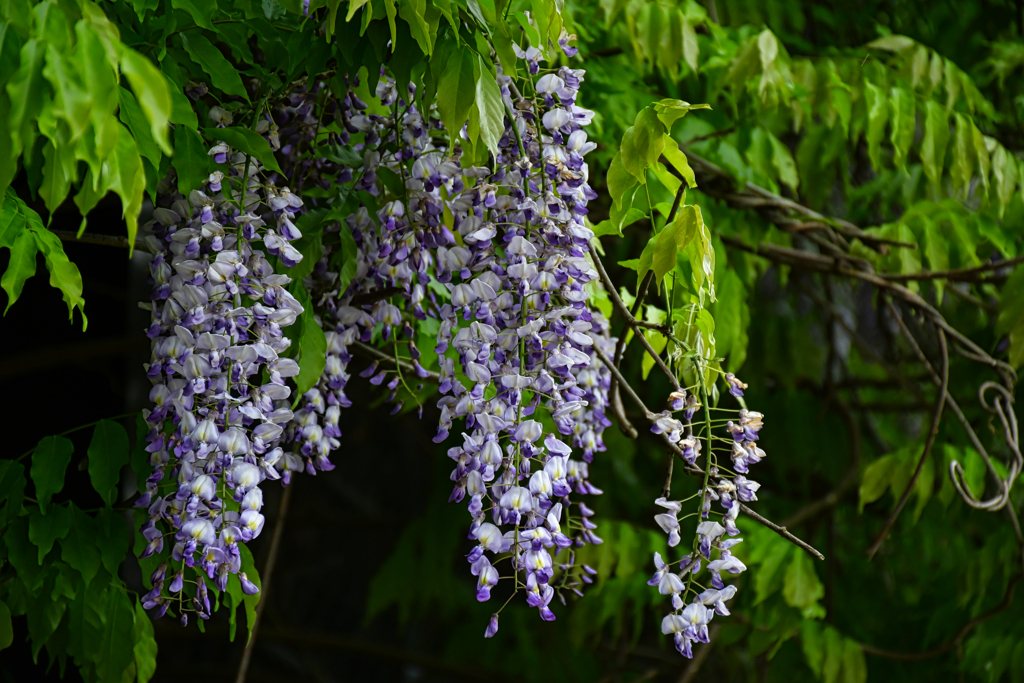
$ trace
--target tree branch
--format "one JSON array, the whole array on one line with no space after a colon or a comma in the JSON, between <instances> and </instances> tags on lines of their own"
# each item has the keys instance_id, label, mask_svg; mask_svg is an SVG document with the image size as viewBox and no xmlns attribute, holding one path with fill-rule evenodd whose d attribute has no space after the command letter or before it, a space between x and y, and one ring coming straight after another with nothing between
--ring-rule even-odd
<instances>
[{"instance_id":1,"label":"tree branch","mask_svg":"<svg viewBox=\"0 0 1024 683\"><path fill-rule=\"evenodd\" d=\"M810 545L792 534L785 526L781 526L762 516L744 504L740 504L741 510L752 519L765 526L818 559L823 560L824 556ZM620 372L600 349L595 346L594 350L603 363L607 365L616 381L620 383L623 390L644 414L647 419L653 423L657 416L648 409ZM660 434L662 438L673 452L681 458L686 466L685 471L691 475L703 477L704 471L686 462L681 449L669 440L667 434Z\"/></svg>"},{"instance_id":2,"label":"tree branch","mask_svg":"<svg viewBox=\"0 0 1024 683\"><path fill-rule=\"evenodd\" d=\"M937 434L946 400L949 376L949 358L945 334L940 327L935 329L940 348L941 368L941 380L930 427L923 451L913 474L901 496L897 504L867 552L869 560L873 557L887 536L914 489L928 459Z\"/></svg>"}]
</instances>

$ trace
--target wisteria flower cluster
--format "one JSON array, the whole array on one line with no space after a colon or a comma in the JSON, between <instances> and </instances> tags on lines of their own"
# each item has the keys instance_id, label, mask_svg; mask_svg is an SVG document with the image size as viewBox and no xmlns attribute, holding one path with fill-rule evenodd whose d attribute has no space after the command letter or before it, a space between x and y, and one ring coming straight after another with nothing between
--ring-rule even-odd
<instances>
[{"instance_id":1,"label":"wisteria flower cluster","mask_svg":"<svg viewBox=\"0 0 1024 683\"><path fill-rule=\"evenodd\" d=\"M281 330L294 322L304 309L286 288L291 278L274 272L266 254L276 255L284 265L296 265L303 257L290 243L301 236L292 219L303 204L298 196L266 176L259 162L218 143L209 151L216 163L227 165L186 197L165 192L150 224L152 300L143 306L151 310L152 359L147 368L154 407L144 413L150 429L145 441L154 470L137 505L148 508L149 518L141 530L147 541L143 557L160 552L168 536L173 543L170 566L162 564L153 577L154 587L144 598L145 607L162 616L174 602L184 625L190 611L205 620L211 614L207 578L224 591L230 575L236 573L246 594L259 590L241 570L240 545L258 537L263 527L261 481L279 478L283 451L278 442L293 412L282 405L292 392L285 380L299 372L296 361L282 356L291 343Z\"/></svg>"},{"instance_id":2,"label":"wisteria flower cluster","mask_svg":"<svg viewBox=\"0 0 1024 683\"><path fill-rule=\"evenodd\" d=\"M508 115L493 168L461 167L457 154L423 162L410 185L426 207L427 220L450 210L461 244L437 248L438 278L450 290L450 301L441 306L437 351L441 356L441 418L436 442L444 441L459 419L465 422L461 445L448 449L454 462L452 501L469 500L470 536L479 543L467 558L477 582L477 599L485 602L501 580L495 564L508 560L512 569L512 594L524 590L528 605L537 608L542 619L553 620L552 599L591 581L592 568L575 568L575 548L600 543L590 509L575 496L601 493L588 480L588 462L601 450L610 375L595 358L594 345L611 348L606 321L587 306L587 287L598 275L586 258L594 234L585 224L586 203L596 196L589 186L585 154L594 148L583 129L594 114L575 104L584 72L564 67L525 81L529 89L525 97L507 77L498 75ZM531 75L541 74L539 50L518 51ZM497 631L497 612L484 632L489 638ZM443 186L453 199L445 204L438 190Z\"/></svg>"},{"instance_id":3,"label":"wisteria flower cluster","mask_svg":"<svg viewBox=\"0 0 1024 683\"><path fill-rule=\"evenodd\" d=\"M695 412L703 407L695 395L684 390L672 393L670 400L671 410L662 414L652 428L652 432L665 434L681 448L688 464L694 465L703 449L705 456L703 485L693 497L699 499L699 510L680 518L684 502L659 498L654 502L666 511L655 516L655 521L668 535L668 545L673 548L681 543L681 521L691 517L699 518L689 553L675 561L666 563L659 552L654 555L655 572L647 585L656 586L660 594L671 597L672 612L664 617L661 627L664 634L672 636L676 649L687 658L692 657L692 643L709 643L708 624L716 614L724 616L730 614L726 602L736 595L736 585L723 583L723 575L738 575L747 569L744 563L732 554L731 549L742 541L736 522L741 504L755 500L760 484L747 478L749 467L764 458L765 452L757 446L758 434L763 425L763 414L740 408L737 420L712 420L706 410L702 430L706 448L701 448L701 440L693 435L693 420ZM719 467L717 456L720 449L712 445L716 439L729 443L730 468ZM730 373L723 377L731 395L740 399L746 386ZM713 422L725 427L730 438L717 437L712 433ZM704 562L710 579L709 587L697 582ZM712 502L717 502L722 512L712 510ZM674 411L680 411L682 420L671 417Z\"/></svg>"}]
</instances>

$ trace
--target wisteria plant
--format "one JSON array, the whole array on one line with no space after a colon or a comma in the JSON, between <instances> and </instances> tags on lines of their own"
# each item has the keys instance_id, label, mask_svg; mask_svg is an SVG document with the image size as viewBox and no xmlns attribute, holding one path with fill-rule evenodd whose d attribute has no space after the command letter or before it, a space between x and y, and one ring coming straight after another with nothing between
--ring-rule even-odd
<instances>
[{"instance_id":1,"label":"wisteria plant","mask_svg":"<svg viewBox=\"0 0 1024 683\"><path fill-rule=\"evenodd\" d=\"M265 537L264 491L310 476L348 477L343 425L355 391L375 395L391 415L414 412L451 460L449 503L470 513L459 530L464 598L494 605L481 636L501 640L499 617L517 599L548 623L570 613L611 580L655 587L660 603L636 597L636 609L688 659L709 644L723 621L772 633L775 650L799 634L815 677L859 683L868 647L821 623L823 589L811 561L824 555L792 531L810 512L780 526L750 507L758 501L762 440L783 412L736 376L746 359L749 279L763 276L746 259L773 258L781 281L800 268L876 286L889 328L903 334L940 392L917 468L880 459L863 475L861 506L891 486L898 503L870 550L877 552L924 470L947 404L967 431L973 466L950 445L949 482L971 508L1006 512L1024 548L1010 490L1023 465L1013 412L1014 368L946 322L937 299L925 300L912 276L884 271L894 250L911 248L904 225L867 232L756 185L767 171L795 192L793 153L769 128L722 124L728 114L678 98L686 91L711 101L728 87L734 99L752 78L764 117L807 116L787 55L771 33L728 33L697 4L599 3L608 21L602 29L581 16L585 3L491 0L316 0L109 2L44 0L0 5L0 116L8 119L0 138L0 244L12 254L2 285L13 305L42 252L52 283L85 325L82 277L61 242L102 242L146 255L147 269L149 362L137 370L151 386L129 451L128 431L114 418L95 423L85 468L104 506L88 512L60 494L75 447L64 435L47 437L22 458L0 461L0 528L10 572L0 579L0 648L10 644L11 616L27 615L33 658L45 647L52 662L71 659L85 680L150 680L156 663L152 620L168 616L191 628L226 608L234 639L237 607L245 607L249 636L239 680L245 677L266 589L248 546ZM1004 212L1015 186L1001 145L957 112L951 191L973 211L992 182ZM605 523L600 494L620 484L601 461L623 462L614 444L636 438L666 470L664 480L644 481L646 530ZM624 114L607 103L617 85L602 57L580 49L621 15L647 85ZM996 446L984 443L949 393L949 347L997 374L979 390ZM846 137L857 138L857 107L868 107L865 153L876 163L885 122L872 72L858 101L838 79L828 86ZM786 617L730 617L739 592L753 586L759 606L785 559ZM922 165L939 199L947 131L933 121L939 105L927 100ZM652 578L598 546L656 530ZM705 36L733 61L718 82L687 91ZM747 223L704 220L722 207L759 211L777 230L755 247ZM90 213L110 191L119 197L127 236L100 235ZM36 209L53 217L72 191L83 221L76 234L49 229ZM852 343L851 317L834 310L829 364ZM688 147L735 135L746 151L705 160ZM1012 363L1021 361L1017 305L999 316ZM909 124L893 119L891 136L898 165L914 143L913 103ZM947 278L948 248L926 238L932 281ZM145 588L129 585L118 568L129 547ZM987 222L981 232L1009 259L1012 243ZM988 499L974 482L983 465L996 485ZM961 74L922 53L933 74ZM829 374L827 401L835 401L843 379ZM924 327L935 332L935 347L915 341ZM893 37L873 49L911 50ZM125 485L120 469L129 464L137 486ZM673 86L659 93L651 68ZM825 308L846 294L829 287ZM906 96L892 88L895 117ZM765 381L791 383L784 368Z\"/></svg>"}]
</instances>

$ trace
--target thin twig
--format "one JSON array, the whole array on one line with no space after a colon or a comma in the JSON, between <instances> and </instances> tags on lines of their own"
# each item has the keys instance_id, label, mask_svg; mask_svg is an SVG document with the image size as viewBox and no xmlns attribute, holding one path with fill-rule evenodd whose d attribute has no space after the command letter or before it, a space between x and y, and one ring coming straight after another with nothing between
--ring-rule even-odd
<instances>
[{"instance_id":1,"label":"thin twig","mask_svg":"<svg viewBox=\"0 0 1024 683\"><path fill-rule=\"evenodd\" d=\"M975 276L994 270L1011 267L1024 262L1024 255L1004 260L986 263L976 267L935 271L920 271L915 273L899 274L882 274L885 279L893 281L900 281L944 279L955 281L976 281Z\"/></svg>"},{"instance_id":2,"label":"thin twig","mask_svg":"<svg viewBox=\"0 0 1024 683\"><path fill-rule=\"evenodd\" d=\"M810 545L792 534L785 526L781 526L762 516L744 504L740 504L741 511L755 521L765 526L818 559L823 560L824 556ZM608 367L613 376L621 385L623 390L644 414L647 419L653 423L658 417L648 409L617 368L609 362L608 358L600 349L595 346L595 351L598 356ZM670 441L667 434L660 434L669 447L685 462L682 450L675 444ZM691 475L704 477L704 471L686 463L686 472Z\"/></svg>"},{"instance_id":3,"label":"thin twig","mask_svg":"<svg viewBox=\"0 0 1024 683\"><path fill-rule=\"evenodd\" d=\"M289 486L285 486L278 510L278 516L270 546L266 565L261 577L261 594L256 606L254 622L251 627L248 641L245 647L236 679L236 683L245 683L246 678L256 642L257 634L264 608L267 602L267 597L281 542L285 525L292 492L296 483L294 479Z\"/></svg>"},{"instance_id":4,"label":"thin twig","mask_svg":"<svg viewBox=\"0 0 1024 683\"><path fill-rule=\"evenodd\" d=\"M946 400L949 375L949 357L945 334L941 328L936 328L936 335L939 343L941 363L941 381L932 416L932 420L923 451L913 474L894 509L868 551L868 559L872 558L881 546L909 498L916 485L931 452L938 430Z\"/></svg>"},{"instance_id":5,"label":"thin twig","mask_svg":"<svg viewBox=\"0 0 1024 683\"><path fill-rule=\"evenodd\" d=\"M351 345L358 351L374 358L381 362L394 366L396 362L394 358L373 347L358 341L354 341ZM424 370L426 376L422 379L428 379L435 383L440 382L440 376L438 373ZM415 372L415 368L409 363L403 360L398 363L404 371Z\"/></svg>"},{"instance_id":6,"label":"thin twig","mask_svg":"<svg viewBox=\"0 0 1024 683\"><path fill-rule=\"evenodd\" d=\"M1018 574L1010 580L1006 593L1002 602L991 610L968 621L953 638L931 649L921 652L912 653L889 650L862 643L857 643L864 652L878 657L900 661L918 661L936 657L957 646L974 627L1007 609L1012 603L1016 584L1022 578L1022 574Z\"/></svg>"},{"instance_id":7,"label":"thin twig","mask_svg":"<svg viewBox=\"0 0 1024 683\"><path fill-rule=\"evenodd\" d=\"M53 234L63 241L106 246L124 249L128 249L131 245L128 239L125 237L85 233L80 237L74 231L51 230ZM145 242L141 239L136 239L135 244L136 249L146 250Z\"/></svg>"}]
</instances>

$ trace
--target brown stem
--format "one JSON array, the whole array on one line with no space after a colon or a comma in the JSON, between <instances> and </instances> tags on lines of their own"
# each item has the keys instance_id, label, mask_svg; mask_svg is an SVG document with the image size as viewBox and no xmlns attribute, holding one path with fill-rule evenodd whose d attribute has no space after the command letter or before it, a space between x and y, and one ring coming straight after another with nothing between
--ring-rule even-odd
<instances>
[{"instance_id":1,"label":"brown stem","mask_svg":"<svg viewBox=\"0 0 1024 683\"><path fill-rule=\"evenodd\" d=\"M361 353L374 358L379 361L394 366L396 362L394 358L376 348L355 340L352 345L355 350ZM437 372L426 371L427 376L423 379L428 379L435 383L440 382L440 376ZM402 360L397 364L404 370L410 372L415 372L414 366Z\"/></svg>"},{"instance_id":2,"label":"brown stem","mask_svg":"<svg viewBox=\"0 0 1024 683\"><path fill-rule=\"evenodd\" d=\"M265 568L262 574L261 596L256 606L255 617L250 632L248 641L245 647L236 678L236 683L245 683L256 641L258 629L260 625L263 611L267 602L267 596L276 562L287 517L292 492L296 482L292 481L290 485L285 487L278 510L278 516L273 535Z\"/></svg>"},{"instance_id":3,"label":"brown stem","mask_svg":"<svg viewBox=\"0 0 1024 683\"><path fill-rule=\"evenodd\" d=\"M868 558L871 559L884 541L909 498L919 478L928 459L936 437L946 401L949 375L949 358L945 334L940 327L935 329L940 348L941 368L941 381L932 416L931 424L922 454L913 474L894 509L868 551Z\"/></svg>"},{"instance_id":4,"label":"brown stem","mask_svg":"<svg viewBox=\"0 0 1024 683\"><path fill-rule=\"evenodd\" d=\"M820 560L825 559L821 553L804 541L793 535L785 526L781 526L755 512L745 504L740 504L741 511L752 519L772 530L795 545L801 548ZM644 414L647 419L653 423L658 417L648 409L617 368L611 364L608 358L600 349L595 346L595 351L598 356L608 367L616 381L620 383L623 390ZM683 459L683 452L678 446L670 441L667 434L660 434L662 438L670 449ZM703 477L705 471L686 463L686 472L691 475Z\"/></svg>"},{"instance_id":5,"label":"brown stem","mask_svg":"<svg viewBox=\"0 0 1024 683\"><path fill-rule=\"evenodd\" d=\"M1016 584L1023 576L1019 574L1011 579L1002 602L991 610L967 622L953 638L931 649L921 652L912 653L889 650L862 643L857 643L864 652L878 657L900 661L917 661L936 657L957 646L974 627L1007 609L1012 603Z\"/></svg>"},{"instance_id":6,"label":"brown stem","mask_svg":"<svg viewBox=\"0 0 1024 683\"><path fill-rule=\"evenodd\" d=\"M884 278L891 281L901 281L943 279L958 281L976 281L975 276L994 270L1011 267L1024 262L1024 256L1018 256L1013 258L995 262L991 262L970 268L954 269L938 271L921 271L916 273L902 274L882 274Z\"/></svg>"}]
</instances>

